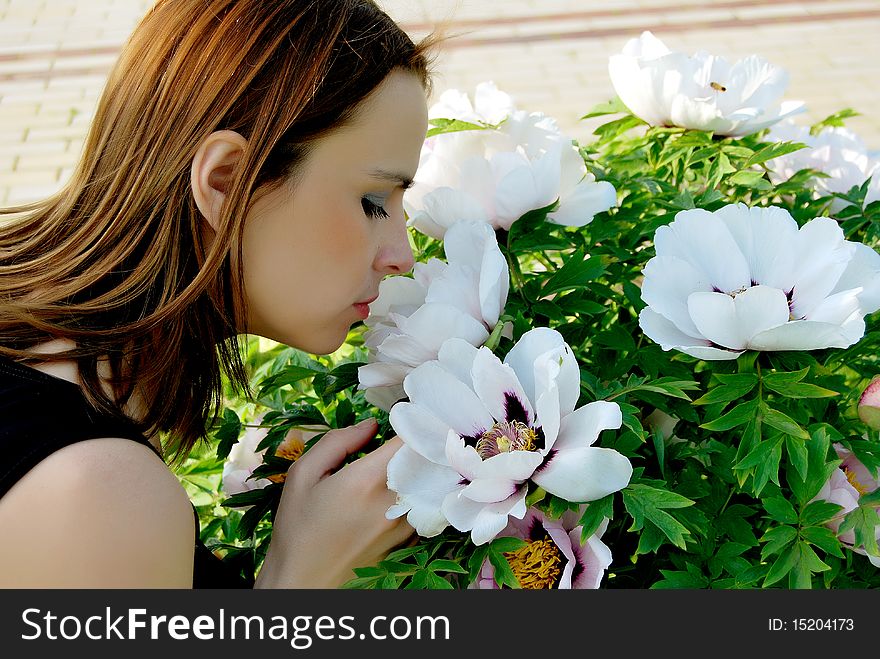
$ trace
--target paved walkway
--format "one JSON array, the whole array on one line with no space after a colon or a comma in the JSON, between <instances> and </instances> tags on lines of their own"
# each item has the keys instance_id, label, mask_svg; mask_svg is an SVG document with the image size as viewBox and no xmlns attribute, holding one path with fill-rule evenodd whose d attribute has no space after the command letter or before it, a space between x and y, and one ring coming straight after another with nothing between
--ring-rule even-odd
<instances>
[{"instance_id":1,"label":"paved walkway","mask_svg":"<svg viewBox=\"0 0 880 659\"><path fill-rule=\"evenodd\" d=\"M437 62L436 92L453 87L471 92L479 81L491 79L514 96L522 109L542 111L557 118L562 128L581 141L588 141L595 123L578 120L590 107L614 95L607 73L607 58L644 29L650 29L671 48L691 53L701 49L733 59L755 53L790 71L788 98L806 100L809 112L803 120L816 120L848 106L864 114L847 122L873 149L880 149L880 0L380 0L380 4L417 37L442 21L453 38L446 42ZM58 189L76 161L106 75L127 35L153 2L149 0L0 0L0 204L13 204L40 198Z\"/></svg>"}]
</instances>

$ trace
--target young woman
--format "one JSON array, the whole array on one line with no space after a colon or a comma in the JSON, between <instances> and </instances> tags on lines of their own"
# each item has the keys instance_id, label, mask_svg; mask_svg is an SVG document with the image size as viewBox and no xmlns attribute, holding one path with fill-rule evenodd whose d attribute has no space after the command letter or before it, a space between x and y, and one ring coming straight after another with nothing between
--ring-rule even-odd
<instances>
[{"instance_id":1,"label":"young woman","mask_svg":"<svg viewBox=\"0 0 880 659\"><path fill-rule=\"evenodd\" d=\"M400 199L415 173L427 126L428 40L417 45L370 0L159 0L133 33L105 87L81 161L65 187L50 199L0 214L0 587L193 587L247 585L223 573L222 564L199 541L194 509L167 463L185 456L204 436L220 399L221 372L245 389L247 378L234 341L237 334L250 332L314 353L330 353L342 344L351 325L364 318L384 275L406 273L414 265ZM397 439L339 468L376 434L374 420L328 433L290 469L257 587L336 587L354 576L351 568L373 563L414 536L406 521L387 521L383 514L394 498L385 485L387 462L400 443Z\"/></svg>"}]
</instances>

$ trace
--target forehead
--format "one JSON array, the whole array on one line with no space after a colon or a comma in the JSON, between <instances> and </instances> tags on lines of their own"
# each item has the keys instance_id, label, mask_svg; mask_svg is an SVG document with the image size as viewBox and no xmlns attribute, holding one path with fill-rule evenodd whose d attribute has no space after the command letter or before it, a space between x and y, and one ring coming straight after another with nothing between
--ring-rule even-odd
<instances>
[{"instance_id":1,"label":"forehead","mask_svg":"<svg viewBox=\"0 0 880 659\"><path fill-rule=\"evenodd\" d=\"M353 119L345 125L318 140L312 155L317 160L325 161L327 165L348 166L393 172L406 171L412 178L418 165L419 155L427 130L427 112L426 93L418 77L414 74L402 71L393 71L360 105Z\"/></svg>"}]
</instances>

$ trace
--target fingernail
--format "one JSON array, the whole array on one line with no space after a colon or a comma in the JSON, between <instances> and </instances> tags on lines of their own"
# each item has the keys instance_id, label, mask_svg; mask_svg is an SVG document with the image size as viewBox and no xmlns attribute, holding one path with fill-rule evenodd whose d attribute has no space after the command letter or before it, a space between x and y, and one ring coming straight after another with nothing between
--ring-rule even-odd
<instances>
[{"instance_id":1,"label":"fingernail","mask_svg":"<svg viewBox=\"0 0 880 659\"><path fill-rule=\"evenodd\" d=\"M358 423L357 423L355 427L360 427L370 423L376 423L376 422L375 418L371 417L367 417L369 418L364 419Z\"/></svg>"}]
</instances>

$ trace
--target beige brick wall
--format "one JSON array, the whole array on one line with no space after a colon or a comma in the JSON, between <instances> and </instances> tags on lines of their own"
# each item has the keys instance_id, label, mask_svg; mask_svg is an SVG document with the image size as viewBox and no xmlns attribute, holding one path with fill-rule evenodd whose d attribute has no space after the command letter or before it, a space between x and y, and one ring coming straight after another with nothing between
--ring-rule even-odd
<instances>
[{"instance_id":1,"label":"beige brick wall","mask_svg":"<svg viewBox=\"0 0 880 659\"><path fill-rule=\"evenodd\" d=\"M805 100L809 109L805 120L815 120L848 106L864 114L848 122L874 149L880 149L880 5L878 0L540 0L378 0L381 5L417 37L439 21L447 21L450 31L460 35L446 43L437 63L436 92L452 87L471 92L479 81L490 79L514 96L521 108L553 115L572 136L587 142L597 122L578 121L589 108L614 94L607 73L607 58L644 29L651 29L672 48L689 52L704 49L732 60L755 53L790 71L788 98ZM0 0L0 205L28 201L55 191L63 182L77 158L106 75L124 39L152 2L143 0Z\"/></svg>"}]
</instances>

